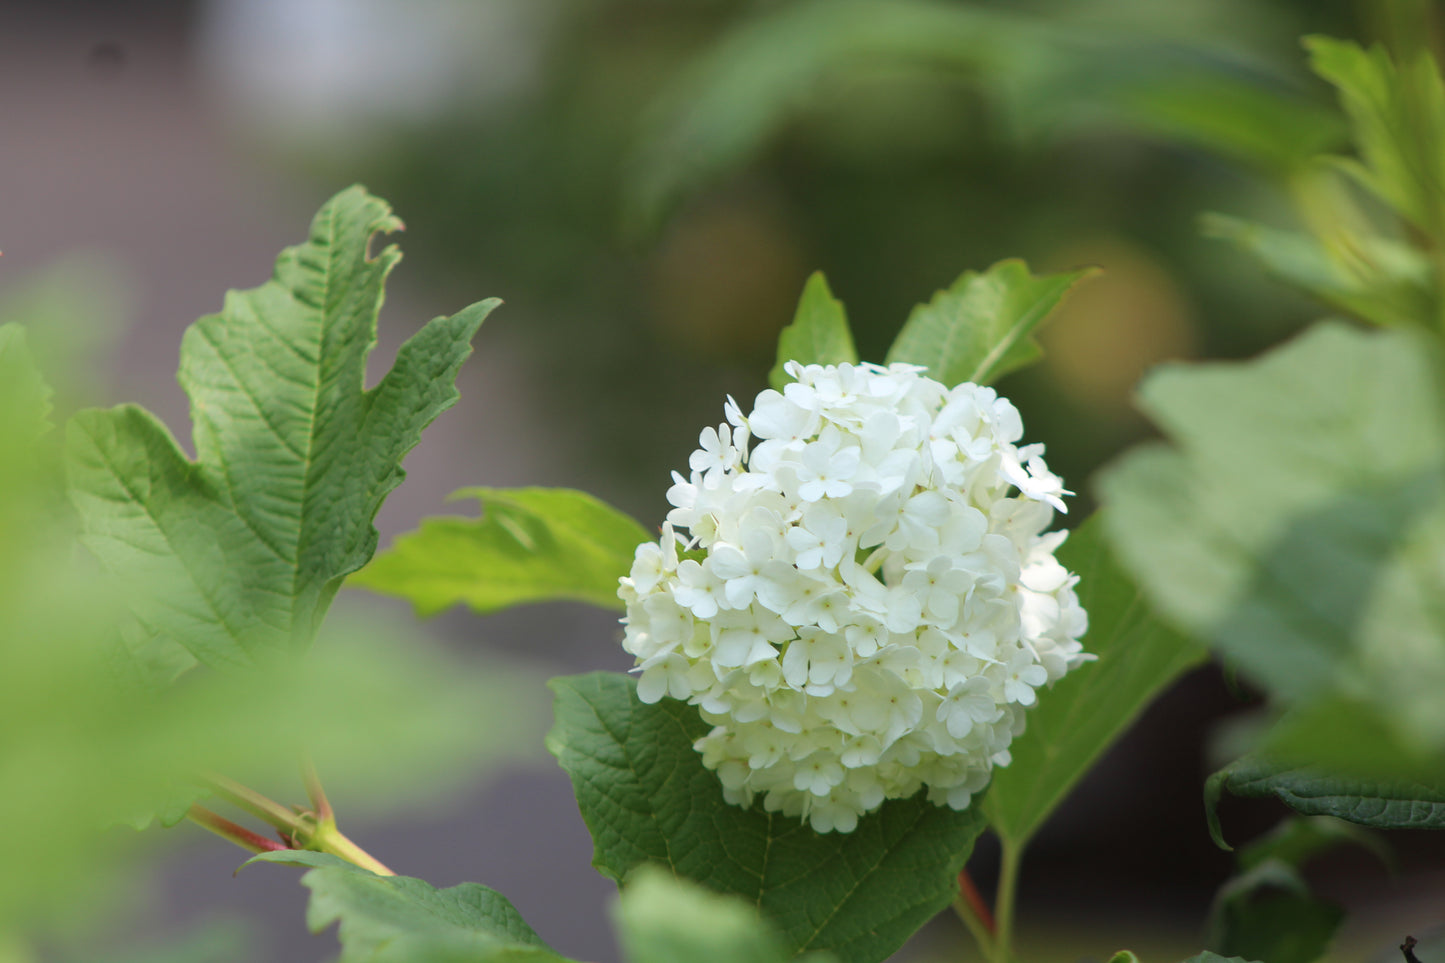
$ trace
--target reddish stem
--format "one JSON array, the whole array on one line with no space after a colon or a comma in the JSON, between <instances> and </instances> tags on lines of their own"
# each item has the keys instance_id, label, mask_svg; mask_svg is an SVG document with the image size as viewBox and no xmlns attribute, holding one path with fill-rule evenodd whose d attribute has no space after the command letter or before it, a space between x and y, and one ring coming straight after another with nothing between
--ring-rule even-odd
<instances>
[{"instance_id":1,"label":"reddish stem","mask_svg":"<svg viewBox=\"0 0 1445 963\"><path fill-rule=\"evenodd\" d=\"M959 873L959 883L961 895L991 936L996 936L996 925L992 915L966 868Z\"/></svg>"},{"instance_id":2,"label":"reddish stem","mask_svg":"<svg viewBox=\"0 0 1445 963\"><path fill-rule=\"evenodd\" d=\"M251 852L260 853L286 850L288 847L259 835L198 805L192 805L188 813L188 819Z\"/></svg>"}]
</instances>

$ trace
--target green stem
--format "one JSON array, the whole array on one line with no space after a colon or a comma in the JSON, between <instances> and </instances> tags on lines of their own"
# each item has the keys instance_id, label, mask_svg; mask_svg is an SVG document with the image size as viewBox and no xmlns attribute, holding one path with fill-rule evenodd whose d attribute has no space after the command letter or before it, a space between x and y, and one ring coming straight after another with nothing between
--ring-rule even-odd
<instances>
[{"instance_id":1,"label":"green stem","mask_svg":"<svg viewBox=\"0 0 1445 963\"><path fill-rule=\"evenodd\" d=\"M205 774L202 778L206 785L218 796L284 832L291 835L307 832L310 828L298 814L245 786L218 774Z\"/></svg>"},{"instance_id":2,"label":"green stem","mask_svg":"<svg viewBox=\"0 0 1445 963\"><path fill-rule=\"evenodd\" d=\"M994 952L994 920L965 867L959 874L960 893L953 903L953 908L970 932L981 954L988 959L992 959Z\"/></svg>"},{"instance_id":3,"label":"green stem","mask_svg":"<svg viewBox=\"0 0 1445 963\"><path fill-rule=\"evenodd\" d=\"M309 755L303 755L302 764L302 774L309 800L318 819L323 821L334 818L334 814Z\"/></svg>"},{"instance_id":4,"label":"green stem","mask_svg":"<svg viewBox=\"0 0 1445 963\"><path fill-rule=\"evenodd\" d=\"M205 774L202 780L216 795L280 830L291 845L275 844L201 807L193 807L191 818L206 828L253 852L269 851L292 848L329 853L379 875L394 876L394 872L339 831L332 808L308 759L303 764L303 775L314 812L295 812L245 786L218 774Z\"/></svg>"},{"instance_id":5,"label":"green stem","mask_svg":"<svg viewBox=\"0 0 1445 963\"><path fill-rule=\"evenodd\" d=\"M1022 847L1005 838L1001 838L1001 866L995 902L996 936L994 963L1009 963L1013 954L1013 934L1014 911L1022 851Z\"/></svg>"},{"instance_id":6,"label":"green stem","mask_svg":"<svg viewBox=\"0 0 1445 963\"><path fill-rule=\"evenodd\" d=\"M314 832L306 842L304 848L315 851L329 853L382 876L393 876L398 875L352 841L337 829L333 818L317 824Z\"/></svg>"}]
</instances>

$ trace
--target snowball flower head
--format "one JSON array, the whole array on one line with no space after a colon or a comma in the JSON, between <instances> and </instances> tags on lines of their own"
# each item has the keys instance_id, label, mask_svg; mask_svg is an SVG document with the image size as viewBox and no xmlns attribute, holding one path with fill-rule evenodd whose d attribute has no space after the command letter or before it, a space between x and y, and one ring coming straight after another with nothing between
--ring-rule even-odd
<instances>
[{"instance_id":1,"label":"snowball flower head","mask_svg":"<svg viewBox=\"0 0 1445 963\"><path fill-rule=\"evenodd\" d=\"M619 592L626 605L624 648L637 658L638 697L649 704L667 696L693 703L714 728L694 745L707 767L716 771L729 801L746 807L761 795L766 809L808 819L815 830L847 832L886 799L910 797L925 787L932 803L964 810L1008 753L1040 691L1086 659L1079 640L1088 623L1074 590L1076 580L1053 557L1066 533L1045 533L1067 492L1042 461L1042 445L1017 446L1023 427L1016 408L989 388L967 383L949 389L913 365L790 365L793 384L760 393L748 415L729 398L725 424L704 430L687 478L675 473L660 541L641 545Z\"/></svg>"}]
</instances>

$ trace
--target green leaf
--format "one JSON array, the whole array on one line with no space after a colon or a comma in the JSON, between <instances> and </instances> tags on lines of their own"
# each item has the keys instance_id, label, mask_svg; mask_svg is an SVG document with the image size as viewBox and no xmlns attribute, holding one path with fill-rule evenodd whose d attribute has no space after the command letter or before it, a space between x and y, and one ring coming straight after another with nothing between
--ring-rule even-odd
<instances>
[{"instance_id":1,"label":"green leaf","mask_svg":"<svg viewBox=\"0 0 1445 963\"><path fill-rule=\"evenodd\" d=\"M1225 790L1239 797L1256 798L1274 797L1304 815L1330 816L1377 829L1445 829L1445 785L1438 782L1423 783L1405 779L1369 780L1344 776L1309 767L1289 767L1260 756L1247 756L1211 776L1205 786L1205 803L1210 833L1217 845L1226 848L1217 813L1217 804Z\"/></svg>"},{"instance_id":2,"label":"green leaf","mask_svg":"<svg viewBox=\"0 0 1445 963\"><path fill-rule=\"evenodd\" d=\"M455 493L452 498L477 498L485 512L481 518L440 517L424 519L418 531L399 536L391 547L350 580L351 585L409 599L421 616L433 615L461 601L483 613L531 602L572 599L619 611L625 607L618 598L618 580L629 573L637 545L649 540L648 532L628 516L585 493L568 489L534 488L510 489L470 488Z\"/></svg>"},{"instance_id":3,"label":"green leaf","mask_svg":"<svg viewBox=\"0 0 1445 963\"><path fill-rule=\"evenodd\" d=\"M1384 726L1424 745L1445 745L1439 694L1445 687L1445 620L1434 601L1443 594L1438 559L1445 551L1445 433L1432 343L1402 329L1364 333L1340 324L1325 324L1253 362L1165 366L1145 381L1140 402L1174 444L1138 448L1104 472L1099 486L1107 504L1106 524L1119 556L1163 615L1208 641L1276 695L1294 701L1348 693L1367 700Z\"/></svg>"},{"instance_id":4,"label":"green leaf","mask_svg":"<svg viewBox=\"0 0 1445 963\"><path fill-rule=\"evenodd\" d=\"M613 913L628 963L783 963L794 958L776 932L758 916L756 907L737 897L720 895L648 865L638 868L622 892ZM808 960L819 963L833 958L827 954L809 954Z\"/></svg>"},{"instance_id":5,"label":"green leaf","mask_svg":"<svg viewBox=\"0 0 1445 963\"><path fill-rule=\"evenodd\" d=\"M889 802L847 834L818 834L795 818L726 804L715 774L705 768L691 745L710 729L693 707L670 699L649 706L636 699L634 680L616 673L595 673L553 680L556 720L546 744L568 774L595 845L593 863L605 875L624 883L642 865L653 863L718 892L743 897L778 929L790 953L827 949L847 963L883 960L956 896L958 875L985 823L977 806L961 813L931 805L923 796Z\"/></svg>"},{"instance_id":6,"label":"green leaf","mask_svg":"<svg viewBox=\"0 0 1445 963\"><path fill-rule=\"evenodd\" d=\"M1079 576L1077 591L1091 623L1084 640L1086 650L1098 656L1097 661L1078 667L1041 696L1027 716L1027 728L1010 746L1012 760L1007 767L996 769L983 805L992 829L1001 837L1021 847L1034 834L1080 778L1158 693L1190 668L1205 660L1203 649L1158 621L1132 579L1122 570L1104 539L1097 514L1072 533L1057 554L1060 563Z\"/></svg>"},{"instance_id":7,"label":"green leaf","mask_svg":"<svg viewBox=\"0 0 1445 963\"><path fill-rule=\"evenodd\" d=\"M1367 50L1351 42L1316 36L1305 40L1314 72L1337 88L1341 104L1349 118L1361 162L1343 161L1339 165L1418 228L1440 239L1442 207L1445 202L1445 88L1437 66L1423 49L1406 56L1404 64L1397 64L1379 44Z\"/></svg>"},{"instance_id":8,"label":"green leaf","mask_svg":"<svg viewBox=\"0 0 1445 963\"><path fill-rule=\"evenodd\" d=\"M1312 162L1317 154L1340 144L1346 137L1345 125L1338 113L1282 85L1267 85L1222 71L1208 71L1176 67L1174 72L1122 87L1115 96L1127 122L1171 140L1232 158L1274 175L1289 177Z\"/></svg>"},{"instance_id":9,"label":"green leaf","mask_svg":"<svg viewBox=\"0 0 1445 963\"><path fill-rule=\"evenodd\" d=\"M246 865L262 861L312 868L301 879L312 892L306 923L315 934L338 922L342 948L341 963L396 963L533 961L548 963L564 960L549 949L502 894L478 884L464 883L441 891L418 879L402 876L382 877L327 854L284 850L252 858Z\"/></svg>"},{"instance_id":10,"label":"green leaf","mask_svg":"<svg viewBox=\"0 0 1445 963\"><path fill-rule=\"evenodd\" d=\"M1120 950L1110 957L1108 963L1140 963L1139 958L1132 951L1126 950Z\"/></svg>"},{"instance_id":11,"label":"green leaf","mask_svg":"<svg viewBox=\"0 0 1445 963\"><path fill-rule=\"evenodd\" d=\"M1286 818L1273 830L1238 850L1236 861L1241 870L1247 871L1271 859L1298 869L1314 857L1344 844L1352 844L1368 851L1378 858L1387 870L1395 868L1393 854L1382 836L1350 823L1331 816L1295 817Z\"/></svg>"},{"instance_id":12,"label":"green leaf","mask_svg":"<svg viewBox=\"0 0 1445 963\"><path fill-rule=\"evenodd\" d=\"M632 180L630 205L644 223L654 223L686 193L755 157L780 129L811 102L825 82L876 63L927 61L977 69L980 64L1007 64L1019 52L1028 21L977 9L906 0L814 0L784 6L747 19L689 65L653 107Z\"/></svg>"},{"instance_id":13,"label":"green leaf","mask_svg":"<svg viewBox=\"0 0 1445 963\"><path fill-rule=\"evenodd\" d=\"M25 327L17 323L0 324L0 416L0 449L8 454L13 447L31 443L47 430L51 404L52 391L36 366L27 344L27 333Z\"/></svg>"},{"instance_id":14,"label":"green leaf","mask_svg":"<svg viewBox=\"0 0 1445 963\"><path fill-rule=\"evenodd\" d=\"M1205 951L1187 959L1183 963L1255 963L1251 961L1238 957L1231 957L1227 958L1209 951Z\"/></svg>"},{"instance_id":15,"label":"green leaf","mask_svg":"<svg viewBox=\"0 0 1445 963\"><path fill-rule=\"evenodd\" d=\"M1035 277L1020 260L1005 260L982 273L967 271L949 288L938 292L928 304L916 306L888 352L886 363L903 362L925 366L930 377L952 386L965 382L987 384L1038 360L1042 352L1030 334L1076 283L1093 273L1093 269Z\"/></svg>"},{"instance_id":16,"label":"green leaf","mask_svg":"<svg viewBox=\"0 0 1445 963\"><path fill-rule=\"evenodd\" d=\"M784 371L784 362L795 361L805 364L834 365L844 363L857 364L858 358L842 303L833 297L823 274L815 271L806 284L793 320L780 334L776 362L769 374L769 384L780 392L786 384L794 379Z\"/></svg>"},{"instance_id":17,"label":"green leaf","mask_svg":"<svg viewBox=\"0 0 1445 963\"><path fill-rule=\"evenodd\" d=\"M453 382L477 328L496 302L486 301L426 325L401 348L392 369L371 390L363 390L367 355L373 346L384 281L401 254L394 245L369 258L371 236L401 227L385 203L355 186L334 197L317 213L307 242L280 254L273 279L255 290L229 293L221 313L202 318L189 329L182 344L179 380L191 399L197 461L188 460L168 431L152 415L134 406L81 412L67 428L71 498L82 518L84 543L125 586L134 612L151 633L181 644L201 661L221 668L265 664L309 644L343 577L369 561L378 538L371 522L386 496L405 477L399 464L430 422L458 398Z\"/></svg>"},{"instance_id":18,"label":"green leaf","mask_svg":"<svg viewBox=\"0 0 1445 963\"><path fill-rule=\"evenodd\" d=\"M132 948L124 951L108 948L103 950L93 946L80 953L67 953L62 958L68 963L246 963L257 958L248 929L240 920L222 918L212 920L177 939L172 937L166 942L150 945L144 950ZM8 959L0 951L0 961Z\"/></svg>"},{"instance_id":19,"label":"green leaf","mask_svg":"<svg viewBox=\"0 0 1445 963\"><path fill-rule=\"evenodd\" d=\"M1270 963L1312 963L1326 953L1344 916L1342 908L1314 896L1296 871L1279 861L1269 860L1226 882L1217 894L1211 913L1210 942L1220 953L1239 958L1266 960Z\"/></svg>"},{"instance_id":20,"label":"green leaf","mask_svg":"<svg viewBox=\"0 0 1445 963\"><path fill-rule=\"evenodd\" d=\"M1215 15L1216 33L1200 36L1201 18L1134 17L1104 25L1095 12L1064 6L1045 17L1004 5L940 3L933 0L805 0L766 6L739 21L685 66L651 106L630 176L628 207L638 226L653 227L685 196L758 159L791 123L815 119L798 143L806 151L886 151L895 164L900 150L926 151L931 160L980 135L959 118L953 93L961 83L977 88L986 101L990 133L1059 140L1077 135L1081 127L1117 138L1121 128L1163 134L1275 168L1330 140L1340 124L1290 92L1277 66L1245 51L1236 19ZM831 126L848 131L843 144L828 140Z\"/></svg>"},{"instance_id":21,"label":"green leaf","mask_svg":"<svg viewBox=\"0 0 1445 963\"><path fill-rule=\"evenodd\" d=\"M1213 213L1202 219L1204 234L1230 242L1259 261L1270 274L1329 305L1362 320L1387 326L1429 319L1433 297L1431 265L1422 254L1407 245L1378 236L1351 234L1345 247L1349 257L1333 256L1320 241L1305 235L1274 229Z\"/></svg>"}]
</instances>

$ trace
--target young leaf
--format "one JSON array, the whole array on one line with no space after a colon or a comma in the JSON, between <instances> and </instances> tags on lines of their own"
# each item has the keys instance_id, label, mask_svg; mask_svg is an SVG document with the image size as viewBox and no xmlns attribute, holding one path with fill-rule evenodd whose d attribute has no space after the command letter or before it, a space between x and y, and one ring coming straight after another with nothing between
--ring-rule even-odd
<instances>
[{"instance_id":1,"label":"young leaf","mask_svg":"<svg viewBox=\"0 0 1445 963\"><path fill-rule=\"evenodd\" d=\"M1386 326L1429 320L1432 311L1431 266L1423 254L1408 246L1379 236L1350 234L1348 247L1354 258L1347 266L1334 258L1320 241L1305 235L1277 230L1223 215L1210 214L1202 220L1204 234L1230 242L1259 261L1269 273L1330 305L1359 319Z\"/></svg>"},{"instance_id":2,"label":"young leaf","mask_svg":"<svg viewBox=\"0 0 1445 963\"><path fill-rule=\"evenodd\" d=\"M1399 215L1439 240L1445 193L1445 90L1437 66L1423 50L1409 55L1398 65L1381 45L1365 50L1354 43L1316 36L1305 39L1314 72L1337 88L1343 108L1350 119L1354 140L1361 155L1361 162L1340 161L1340 165L1362 184L1395 209Z\"/></svg>"},{"instance_id":3,"label":"young leaf","mask_svg":"<svg viewBox=\"0 0 1445 963\"><path fill-rule=\"evenodd\" d=\"M312 892L306 923L315 934L338 922L343 963L490 963L533 961L537 963L565 963L564 959L551 951L503 895L480 884L464 883L441 891L414 877L381 877L328 854L299 851L281 851L259 855L246 863L267 862L312 868L301 879Z\"/></svg>"},{"instance_id":4,"label":"young leaf","mask_svg":"<svg viewBox=\"0 0 1445 963\"><path fill-rule=\"evenodd\" d=\"M453 498L477 498L485 512L481 518L440 517L424 519L418 531L397 537L395 543L349 581L351 585L409 599L421 616L432 615L462 601L481 613L523 603L567 599L619 610L624 608L618 597L618 580L629 573L636 547L650 538L646 530L626 515L581 491L541 488L505 489L473 488L454 493Z\"/></svg>"},{"instance_id":5,"label":"young leaf","mask_svg":"<svg viewBox=\"0 0 1445 963\"><path fill-rule=\"evenodd\" d=\"M797 361L804 364L823 364L857 363L858 358L842 303L833 297L823 274L815 271L805 286L793 322L780 333L776 362L769 374L769 384L779 392L792 378L784 370L785 361Z\"/></svg>"},{"instance_id":6,"label":"young leaf","mask_svg":"<svg viewBox=\"0 0 1445 963\"><path fill-rule=\"evenodd\" d=\"M372 390L362 390L385 279L401 254L394 245L368 257L372 235L401 227L385 203L355 186L330 199L314 219L308 241L279 255L273 279L255 290L229 293L221 313L202 318L189 329L182 344L179 380L191 399L197 461L188 460L168 431L152 415L135 406L81 412L68 425L69 485L89 548L126 587L134 612L149 631L185 646L198 660L219 667L256 666L308 645L343 577L369 561L378 538L371 522L386 495L402 481L401 461L430 422L458 398L453 382L477 328L497 301L483 302L428 324L401 348L393 367Z\"/></svg>"},{"instance_id":7,"label":"young leaf","mask_svg":"<svg viewBox=\"0 0 1445 963\"><path fill-rule=\"evenodd\" d=\"M630 963L783 963L794 958L767 922L759 918L755 907L736 897L717 894L651 866L640 867L621 894L614 912L621 944ZM825 963L833 958L825 954L809 954L810 963Z\"/></svg>"},{"instance_id":8,"label":"young leaf","mask_svg":"<svg viewBox=\"0 0 1445 963\"><path fill-rule=\"evenodd\" d=\"M1342 776L1307 767L1287 767L1260 756L1248 756L1210 776L1205 788L1206 815L1212 839L1223 848L1229 848L1223 837L1217 811L1218 802L1225 790L1236 796L1255 798L1275 797L1300 814L1330 816L1378 829L1445 829L1445 785L1421 783L1403 779L1371 780Z\"/></svg>"},{"instance_id":9,"label":"young leaf","mask_svg":"<svg viewBox=\"0 0 1445 963\"><path fill-rule=\"evenodd\" d=\"M952 386L965 382L987 384L1037 360L1042 352L1030 334L1076 283L1092 274L1094 269L1035 277L1021 260L1004 260L982 273L968 271L958 278L950 288L937 292L930 303L916 306L888 352L886 363L903 362L925 366L930 377Z\"/></svg>"},{"instance_id":10,"label":"young leaf","mask_svg":"<svg viewBox=\"0 0 1445 963\"><path fill-rule=\"evenodd\" d=\"M1135 450L1102 474L1100 487L1108 506L1105 521L1118 554L1162 613L1212 643L1260 683L1285 699L1315 698L1342 686L1369 699L1391 726L1437 745L1445 738L1434 709L1445 673L1440 613L1430 600L1440 596L1438 559L1445 550L1445 430L1432 346L1406 329L1365 333L1337 324L1325 324L1254 362L1165 367L1144 382L1141 403L1174 443Z\"/></svg>"},{"instance_id":11,"label":"young leaf","mask_svg":"<svg viewBox=\"0 0 1445 963\"><path fill-rule=\"evenodd\" d=\"M726 804L715 774L705 768L692 743L710 729L693 707L670 699L649 706L637 700L633 679L613 672L554 679L556 721L546 743L571 778L581 811L595 843L594 865L605 875L624 883L637 868L651 862L718 892L743 897L778 929L790 953L827 949L845 963L870 963L884 959L957 895L957 877L985 823L977 806L961 813L932 805L922 796L885 803L880 811L862 819L852 834L817 834L799 819Z\"/></svg>"},{"instance_id":12,"label":"young leaf","mask_svg":"<svg viewBox=\"0 0 1445 963\"><path fill-rule=\"evenodd\" d=\"M1205 651L1157 620L1136 585L1119 565L1102 536L1101 523L1096 515L1074 531L1056 554L1061 564L1079 576L1078 593L1091 622L1084 646L1099 659L1072 671L1049 691L1041 691L1037 705L1028 713L1026 730L1009 746L1013 759L1007 767L996 769L983 805L992 829L1001 837L1021 846L1033 835L1091 765L1160 691L1190 668L1204 661Z\"/></svg>"},{"instance_id":13,"label":"young leaf","mask_svg":"<svg viewBox=\"0 0 1445 963\"><path fill-rule=\"evenodd\" d=\"M0 324L0 449L8 452L14 446L27 445L35 441L48 427L47 419L51 410L52 391L36 366L27 345L26 329L18 323Z\"/></svg>"},{"instance_id":14,"label":"young leaf","mask_svg":"<svg viewBox=\"0 0 1445 963\"><path fill-rule=\"evenodd\" d=\"M1339 906L1314 896L1298 872L1281 862L1269 860L1227 881L1218 891L1211 913L1209 942L1222 954L1277 963L1313 963L1326 953L1345 913Z\"/></svg>"}]
</instances>

